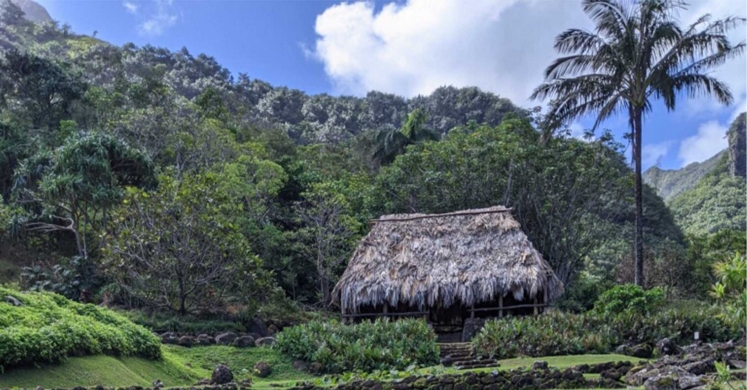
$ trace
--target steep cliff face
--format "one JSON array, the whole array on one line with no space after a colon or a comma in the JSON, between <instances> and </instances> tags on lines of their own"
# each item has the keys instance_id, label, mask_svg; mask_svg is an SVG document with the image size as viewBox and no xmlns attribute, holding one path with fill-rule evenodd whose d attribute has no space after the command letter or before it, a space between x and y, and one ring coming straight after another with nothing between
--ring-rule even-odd
<instances>
[{"instance_id":1,"label":"steep cliff face","mask_svg":"<svg viewBox=\"0 0 747 390\"><path fill-rule=\"evenodd\" d=\"M46 9L44 7L32 0L10 0L15 4L24 12L26 19L35 22L39 23L48 22L52 22L53 20Z\"/></svg>"},{"instance_id":2,"label":"steep cliff face","mask_svg":"<svg viewBox=\"0 0 747 390\"><path fill-rule=\"evenodd\" d=\"M733 177L734 176L747 177L747 142L746 127L745 123L747 114L742 112L732 124L727 134L729 142L728 150L729 160L729 171Z\"/></svg>"}]
</instances>

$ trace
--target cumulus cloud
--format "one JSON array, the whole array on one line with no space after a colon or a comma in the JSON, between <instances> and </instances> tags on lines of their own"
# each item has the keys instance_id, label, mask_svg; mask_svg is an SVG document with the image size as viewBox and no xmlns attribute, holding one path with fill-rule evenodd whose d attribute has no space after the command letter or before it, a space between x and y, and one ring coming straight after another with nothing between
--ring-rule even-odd
<instances>
[{"instance_id":1,"label":"cumulus cloud","mask_svg":"<svg viewBox=\"0 0 747 390\"><path fill-rule=\"evenodd\" d=\"M543 69L557 56L552 47L556 35L569 27L593 28L578 1L517 0L472 0L467 7L462 1L444 0L409 0L404 3L388 3L379 8L373 3L345 3L331 6L317 17L315 28L318 38L309 53L322 62L338 93L361 95L372 89L408 96L427 94L442 85L467 86L474 85L509 98L523 107L539 103L527 100L532 91L542 80ZM716 17L745 14L745 2L730 0L703 0L680 14L683 23L690 23L701 14L709 12ZM732 61L714 73L731 85L738 103L745 100L745 61ZM709 99L699 99L686 104L690 113L720 109ZM744 39L745 30L740 28L732 39L736 42Z\"/></svg>"},{"instance_id":2,"label":"cumulus cloud","mask_svg":"<svg viewBox=\"0 0 747 390\"><path fill-rule=\"evenodd\" d=\"M156 36L162 35L167 29L175 25L178 19L173 0L153 0L149 5L147 11L143 12L147 16L138 25L138 31L141 35Z\"/></svg>"},{"instance_id":3,"label":"cumulus cloud","mask_svg":"<svg viewBox=\"0 0 747 390\"><path fill-rule=\"evenodd\" d=\"M373 3L345 3L331 6L317 17L315 29L318 36L311 54L322 62L338 93L362 95L370 90L379 90L407 96L427 94L442 85L477 86L509 98L520 105L530 105L528 98L534 87L541 82L543 70L556 56L552 48L554 36L565 28L589 26L589 22L578 2L530 0L473 0L466 7L463 2L446 0L410 0L404 4L387 3L378 11Z\"/></svg>"},{"instance_id":4,"label":"cumulus cloud","mask_svg":"<svg viewBox=\"0 0 747 390\"><path fill-rule=\"evenodd\" d=\"M642 152L641 161L644 169L651 166L659 165L660 160L669 153L669 151L673 143L672 141L662 141L664 142L648 144L642 146Z\"/></svg>"},{"instance_id":5,"label":"cumulus cloud","mask_svg":"<svg viewBox=\"0 0 747 390\"><path fill-rule=\"evenodd\" d=\"M682 166L686 166L694 162L701 162L713 156L728 146L728 141L726 138L727 127L720 124L716 121L709 121L700 126L696 134L683 140L680 145L679 152L679 158L682 162Z\"/></svg>"},{"instance_id":6,"label":"cumulus cloud","mask_svg":"<svg viewBox=\"0 0 747 390\"><path fill-rule=\"evenodd\" d=\"M127 12L133 14L137 14L138 9L138 5L134 3L128 1L124 1L122 4L124 8L125 8Z\"/></svg>"}]
</instances>

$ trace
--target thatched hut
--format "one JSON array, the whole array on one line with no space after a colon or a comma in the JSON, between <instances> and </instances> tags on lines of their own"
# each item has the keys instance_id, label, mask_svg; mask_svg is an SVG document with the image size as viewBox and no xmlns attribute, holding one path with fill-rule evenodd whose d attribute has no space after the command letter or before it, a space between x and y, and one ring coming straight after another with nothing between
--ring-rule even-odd
<instances>
[{"instance_id":1,"label":"thatched hut","mask_svg":"<svg viewBox=\"0 0 747 390\"><path fill-rule=\"evenodd\" d=\"M424 316L434 325L458 327L468 318L539 313L562 292L562 284L542 256L534 247L511 214L511 210L501 206L470 210L441 214L415 214L387 215L373 221L373 227L354 253L347 268L333 291L335 302L340 306L344 320L381 316Z\"/></svg>"}]
</instances>

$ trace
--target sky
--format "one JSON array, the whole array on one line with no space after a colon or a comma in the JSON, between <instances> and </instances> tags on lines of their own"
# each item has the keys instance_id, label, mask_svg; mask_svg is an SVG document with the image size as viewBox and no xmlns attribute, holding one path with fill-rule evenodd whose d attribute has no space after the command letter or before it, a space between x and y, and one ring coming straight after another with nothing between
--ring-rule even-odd
<instances>
[{"instance_id":1,"label":"sky","mask_svg":"<svg viewBox=\"0 0 747 390\"><path fill-rule=\"evenodd\" d=\"M69 24L76 33L91 34L117 45L132 42L139 46L147 44L177 50L185 47L194 55L204 53L214 57L234 74L241 72L276 85L299 89L310 94L322 93L363 96L368 90L377 90L409 97L428 94L441 85L474 86L510 99L517 105L530 108L544 103L527 99L534 88L542 82L542 72L557 55L552 48L554 37L568 27L591 28L591 23L582 10L579 0L416 0L361 2L314 0L38 0L58 22ZM747 110L747 56L743 55L717 69L713 74L729 85L735 97L733 106L721 106L711 99L679 99L676 112L669 112L659 102L645 119L643 138L643 169L656 165L664 169L674 169L705 160L727 146L725 131L738 113ZM709 13L718 18L730 15L747 16L747 2L740 0L691 0L689 8L678 15L683 24L689 24L702 14ZM600 129L609 129L620 142L627 129L627 117L609 118ZM582 118L570 125L574 134L579 136L593 124L593 118ZM743 26L731 34L732 43L746 40L747 31Z\"/></svg>"}]
</instances>

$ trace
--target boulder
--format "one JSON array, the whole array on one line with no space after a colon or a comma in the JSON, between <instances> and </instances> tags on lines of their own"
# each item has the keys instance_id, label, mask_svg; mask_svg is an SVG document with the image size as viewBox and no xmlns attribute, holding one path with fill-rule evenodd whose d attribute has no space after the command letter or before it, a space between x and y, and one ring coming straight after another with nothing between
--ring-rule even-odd
<instances>
[{"instance_id":1,"label":"boulder","mask_svg":"<svg viewBox=\"0 0 747 390\"><path fill-rule=\"evenodd\" d=\"M453 360L450 355L447 355L440 359L441 366L442 365L445 367L449 367L453 365Z\"/></svg>"},{"instance_id":2,"label":"boulder","mask_svg":"<svg viewBox=\"0 0 747 390\"><path fill-rule=\"evenodd\" d=\"M216 343L222 345L231 345L233 342L238 336L235 332L227 332L217 335L215 338Z\"/></svg>"},{"instance_id":3,"label":"boulder","mask_svg":"<svg viewBox=\"0 0 747 390\"><path fill-rule=\"evenodd\" d=\"M648 379L644 382L644 386L645 390L678 390L678 382L675 376L667 373L654 376Z\"/></svg>"},{"instance_id":4,"label":"boulder","mask_svg":"<svg viewBox=\"0 0 747 390\"><path fill-rule=\"evenodd\" d=\"M195 340L196 345L204 345L202 346L215 344L215 340L213 337L206 334L199 334Z\"/></svg>"},{"instance_id":5,"label":"boulder","mask_svg":"<svg viewBox=\"0 0 747 390\"><path fill-rule=\"evenodd\" d=\"M269 337L270 336L277 334L279 331L278 327L274 324L272 324L268 326Z\"/></svg>"},{"instance_id":6,"label":"boulder","mask_svg":"<svg viewBox=\"0 0 747 390\"><path fill-rule=\"evenodd\" d=\"M253 347L255 342L254 338L250 336L243 336L236 338L233 342L233 346L242 348L249 347Z\"/></svg>"},{"instance_id":7,"label":"boulder","mask_svg":"<svg viewBox=\"0 0 747 390\"><path fill-rule=\"evenodd\" d=\"M533 364L532 368L537 370L540 369L548 369L548 363L545 361L535 361Z\"/></svg>"},{"instance_id":8,"label":"boulder","mask_svg":"<svg viewBox=\"0 0 747 390\"><path fill-rule=\"evenodd\" d=\"M166 332L161 335L161 340L163 344L178 344L179 340L179 338L177 334L173 332Z\"/></svg>"},{"instance_id":9,"label":"boulder","mask_svg":"<svg viewBox=\"0 0 747 390\"><path fill-rule=\"evenodd\" d=\"M191 336L186 335L181 337L178 340L178 345L186 347L190 347L195 344L195 338Z\"/></svg>"},{"instance_id":10,"label":"boulder","mask_svg":"<svg viewBox=\"0 0 747 390\"><path fill-rule=\"evenodd\" d=\"M257 338L270 336L269 330L263 321L259 318L255 317L251 322L249 329L250 333L256 333L261 337L254 337Z\"/></svg>"},{"instance_id":11,"label":"boulder","mask_svg":"<svg viewBox=\"0 0 747 390\"><path fill-rule=\"evenodd\" d=\"M629 351L631 356L642 358L646 358L646 359L651 357L653 352L651 346L648 344L644 343L631 347Z\"/></svg>"},{"instance_id":12,"label":"boulder","mask_svg":"<svg viewBox=\"0 0 747 390\"><path fill-rule=\"evenodd\" d=\"M656 343L656 350L659 355L673 355L680 354L683 350L678 346L673 341L668 338L663 338Z\"/></svg>"},{"instance_id":13,"label":"boulder","mask_svg":"<svg viewBox=\"0 0 747 390\"><path fill-rule=\"evenodd\" d=\"M313 374L318 374L322 372L323 367L320 363L316 362L314 362L309 365L309 372Z\"/></svg>"},{"instance_id":14,"label":"boulder","mask_svg":"<svg viewBox=\"0 0 747 390\"><path fill-rule=\"evenodd\" d=\"M276 343L276 339L272 337L262 337L264 338L260 338L255 341L255 345L258 347L263 346L271 346L275 344Z\"/></svg>"},{"instance_id":15,"label":"boulder","mask_svg":"<svg viewBox=\"0 0 747 390\"><path fill-rule=\"evenodd\" d=\"M482 329L485 324L485 319L477 318L469 318L464 320L461 339L462 342L467 342L471 341L474 336Z\"/></svg>"},{"instance_id":16,"label":"boulder","mask_svg":"<svg viewBox=\"0 0 747 390\"><path fill-rule=\"evenodd\" d=\"M714 359L710 358L704 360L684 365L682 368L689 373L695 375L702 375L711 372L715 371Z\"/></svg>"},{"instance_id":17,"label":"boulder","mask_svg":"<svg viewBox=\"0 0 747 390\"><path fill-rule=\"evenodd\" d=\"M163 382L159 379L156 379L152 384L155 389L159 389L163 387L165 387L164 386Z\"/></svg>"},{"instance_id":18,"label":"boulder","mask_svg":"<svg viewBox=\"0 0 747 390\"><path fill-rule=\"evenodd\" d=\"M619 381L620 379L623 375L620 371L613 369L609 369L611 370L604 371L599 375L603 378L605 378L610 379L614 381Z\"/></svg>"},{"instance_id":19,"label":"boulder","mask_svg":"<svg viewBox=\"0 0 747 390\"><path fill-rule=\"evenodd\" d=\"M257 362L254 366L254 373L257 377L264 378L268 376L272 373L272 368L269 363L261 361Z\"/></svg>"},{"instance_id":20,"label":"boulder","mask_svg":"<svg viewBox=\"0 0 747 390\"><path fill-rule=\"evenodd\" d=\"M16 298L10 295L9 295L5 297L5 302L11 305L18 307L18 306L22 306L22 302Z\"/></svg>"},{"instance_id":21,"label":"boulder","mask_svg":"<svg viewBox=\"0 0 747 390\"><path fill-rule=\"evenodd\" d=\"M292 363L292 367L297 370L302 371L307 371L308 367L306 363L302 360L294 360Z\"/></svg>"},{"instance_id":22,"label":"boulder","mask_svg":"<svg viewBox=\"0 0 747 390\"><path fill-rule=\"evenodd\" d=\"M210 384L223 384L230 383L233 379L233 375L230 369L226 366L222 364L217 365L212 374L211 380Z\"/></svg>"}]
</instances>

